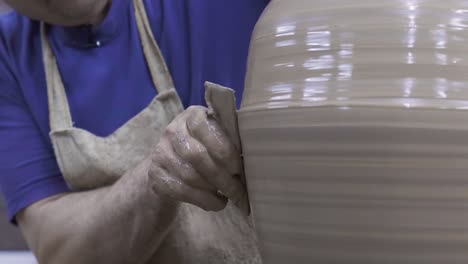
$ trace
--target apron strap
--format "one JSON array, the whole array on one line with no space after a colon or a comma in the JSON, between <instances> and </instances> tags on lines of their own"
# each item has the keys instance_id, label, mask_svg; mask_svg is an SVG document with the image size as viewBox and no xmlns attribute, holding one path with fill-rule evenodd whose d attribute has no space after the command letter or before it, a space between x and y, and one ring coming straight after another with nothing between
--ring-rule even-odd
<instances>
[{"instance_id":1,"label":"apron strap","mask_svg":"<svg viewBox=\"0 0 468 264\"><path fill-rule=\"evenodd\" d=\"M141 42L149 70L154 84L159 94L171 90L175 90L175 87L172 78L160 49L154 37L148 18L146 10L144 5L143 0L133 0L135 11L135 15L138 29L141 40Z\"/></svg>"},{"instance_id":2,"label":"apron strap","mask_svg":"<svg viewBox=\"0 0 468 264\"><path fill-rule=\"evenodd\" d=\"M71 128L73 125L68 101L62 79L57 65L55 56L54 55L49 42L47 39L47 35L45 23L41 23L41 40L43 55L43 60L45 72L47 86L49 110L49 122L51 131L59 131Z\"/></svg>"},{"instance_id":3,"label":"apron strap","mask_svg":"<svg viewBox=\"0 0 468 264\"><path fill-rule=\"evenodd\" d=\"M45 71L47 85L49 109L49 119L51 131L61 131L72 128L73 124L68 101L66 94L65 89L55 57L47 37L47 32L45 23L41 23L41 39L43 54L43 60ZM134 5L137 26L139 33L145 59L146 60L153 83L158 93L161 94L169 92L177 94L175 88L171 75L168 69L163 56L153 35L144 5L143 0L132 0ZM176 100L169 100L169 105L175 109L179 110L181 104L179 99L176 95Z\"/></svg>"}]
</instances>

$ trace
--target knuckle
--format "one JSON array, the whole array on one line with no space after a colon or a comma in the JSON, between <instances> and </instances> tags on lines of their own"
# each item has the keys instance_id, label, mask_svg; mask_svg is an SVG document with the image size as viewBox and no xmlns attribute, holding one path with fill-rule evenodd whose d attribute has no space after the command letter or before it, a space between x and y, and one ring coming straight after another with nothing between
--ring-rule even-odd
<instances>
[{"instance_id":1,"label":"knuckle","mask_svg":"<svg viewBox=\"0 0 468 264\"><path fill-rule=\"evenodd\" d=\"M204 113L206 110L206 108L202 106L196 105L188 107L186 111L190 113Z\"/></svg>"},{"instance_id":2,"label":"knuckle","mask_svg":"<svg viewBox=\"0 0 468 264\"><path fill-rule=\"evenodd\" d=\"M198 111L193 111L187 116L186 123L190 131L194 131L199 128L205 123L207 119L207 115L205 111L200 111L196 110Z\"/></svg>"},{"instance_id":3,"label":"knuckle","mask_svg":"<svg viewBox=\"0 0 468 264\"><path fill-rule=\"evenodd\" d=\"M177 130L174 125L170 125L164 130L163 137L170 140L171 140L176 137L177 133Z\"/></svg>"},{"instance_id":4,"label":"knuckle","mask_svg":"<svg viewBox=\"0 0 468 264\"><path fill-rule=\"evenodd\" d=\"M151 154L151 159L153 162L157 160L157 159L160 154L161 145L163 142L163 140L161 139L156 146L156 147L152 149Z\"/></svg>"},{"instance_id":5,"label":"knuckle","mask_svg":"<svg viewBox=\"0 0 468 264\"><path fill-rule=\"evenodd\" d=\"M207 110L205 107L199 106L190 106L186 111L187 115L186 116L186 122L189 123L197 123L201 120L202 120L206 119L207 115Z\"/></svg>"},{"instance_id":6,"label":"knuckle","mask_svg":"<svg viewBox=\"0 0 468 264\"><path fill-rule=\"evenodd\" d=\"M157 145L157 146L152 153L151 158L151 160L153 165L161 165L165 163L165 158L167 154L164 152L168 152L166 151L164 151L166 145L168 145L168 143L163 140Z\"/></svg>"}]
</instances>

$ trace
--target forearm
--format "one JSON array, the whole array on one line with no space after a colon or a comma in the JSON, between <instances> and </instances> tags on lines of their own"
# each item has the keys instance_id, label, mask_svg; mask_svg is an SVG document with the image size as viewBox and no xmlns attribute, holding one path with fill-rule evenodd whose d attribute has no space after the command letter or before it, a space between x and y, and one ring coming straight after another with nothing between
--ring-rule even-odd
<instances>
[{"instance_id":1,"label":"forearm","mask_svg":"<svg viewBox=\"0 0 468 264\"><path fill-rule=\"evenodd\" d=\"M63 195L35 204L19 215L18 220L27 241L41 263L53 264L58 263L116 263L144 263L155 251L166 234L175 216L176 210L176 204L158 196L153 192L147 174L149 163L145 161L132 172L125 175L112 186L86 192Z\"/></svg>"}]
</instances>

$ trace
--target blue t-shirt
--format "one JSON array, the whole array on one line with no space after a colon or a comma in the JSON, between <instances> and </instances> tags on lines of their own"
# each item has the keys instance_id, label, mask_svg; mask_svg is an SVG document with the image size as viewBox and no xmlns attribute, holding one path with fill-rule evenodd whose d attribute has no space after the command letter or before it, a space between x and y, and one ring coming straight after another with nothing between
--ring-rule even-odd
<instances>
[{"instance_id":1,"label":"blue t-shirt","mask_svg":"<svg viewBox=\"0 0 468 264\"><path fill-rule=\"evenodd\" d=\"M33 203L50 196L69 191L59 170L49 136L48 100L40 40L40 24L14 12L0 17L0 187L8 206L8 215L12 220L17 212ZM88 26L70 27L48 26L49 40L54 51L66 90L75 127L85 129L99 136L108 136L147 106L156 95L143 54L136 25L134 10L131 0L113 0L108 16L99 27L93 28ZM234 88L239 103L242 95L247 56L251 33L257 20L269 0L146 0L145 4L153 32L165 58L184 106L204 104L204 81L210 81Z\"/></svg>"}]
</instances>

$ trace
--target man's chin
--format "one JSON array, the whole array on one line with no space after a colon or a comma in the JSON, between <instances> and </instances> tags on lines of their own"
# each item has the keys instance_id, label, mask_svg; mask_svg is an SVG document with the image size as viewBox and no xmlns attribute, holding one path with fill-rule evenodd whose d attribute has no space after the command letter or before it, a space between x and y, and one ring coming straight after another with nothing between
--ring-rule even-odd
<instances>
[{"instance_id":1,"label":"man's chin","mask_svg":"<svg viewBox=\"0 0 468 264\"><path fill-rule=\"evenodd\" d=\"M75 1L71 2L62 0L48 1L47 5L43 2L37 2L36 5L32 4L27 4L23 1L31 1L29 0L7 0L6 2L14 9L20 13L34 20L46 22L45 23L62 26L76 26L90 24L96 25L102 22L105 17L110 6L111 0L96 1L96 0L91 1L87 4L79 4Z\"/></svg>"}]
</instances>

